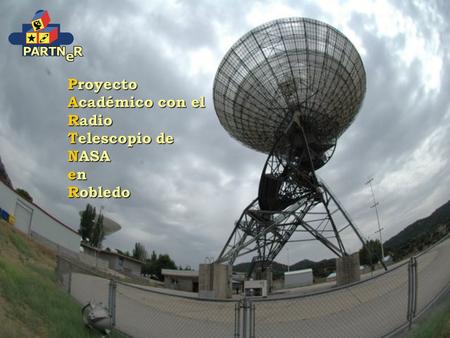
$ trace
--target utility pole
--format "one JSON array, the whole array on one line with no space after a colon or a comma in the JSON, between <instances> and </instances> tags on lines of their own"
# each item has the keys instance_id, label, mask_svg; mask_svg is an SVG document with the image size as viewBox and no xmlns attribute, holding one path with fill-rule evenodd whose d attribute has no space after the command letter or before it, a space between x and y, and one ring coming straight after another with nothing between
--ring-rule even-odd
<instances>
[{"instance_id":1,"label":"utility pole","mask_svg":"<svg viewBox=\"0 0 450 338\"><path fill-rule=\"evenodd\" d=\"M377 217L378 229L375 233L379 233L380 242L381 248L381 255L382 263L384 260L384 251L382 237L382 230L384 230L385 229L381 227L380 222L378 208L379 203L376 201L374 192L372 184L373 178L370 178L365 184L370 186L371 192L372 193L373 205L369 208L375 208L376 216Z\"/></svg>"}]
</instances>

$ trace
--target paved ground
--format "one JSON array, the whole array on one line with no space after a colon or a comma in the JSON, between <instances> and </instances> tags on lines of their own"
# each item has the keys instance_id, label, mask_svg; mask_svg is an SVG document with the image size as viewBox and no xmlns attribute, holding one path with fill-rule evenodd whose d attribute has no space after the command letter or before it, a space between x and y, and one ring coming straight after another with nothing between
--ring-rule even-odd
<instances>
[{"instance_id":1,"label":"paved ground","mask_svg":"<svg viewBox=\"0 0 450 338\"><path fill-rule=\"evenodd\" d=\"M256 337L382 337L406 322L408 265L401 265L375 278L344 289L330 290L320 294L310 295L302 295L287 299L270 299L254 302L256 309ZM120 284L117 288L117 327L127 333L135 337L233 337L235 321L235 302L226 302L206 301L190 298L155 293L153 288L136 288L132 286ZM450 240L447 240L418 258L418 295L417 308L419 312L450 282ZM92 299L106 303L108 298L108 281L97 277L74 273L72 277L72 295L81 302L85 303Z\"/></svg>"}]
</instances>

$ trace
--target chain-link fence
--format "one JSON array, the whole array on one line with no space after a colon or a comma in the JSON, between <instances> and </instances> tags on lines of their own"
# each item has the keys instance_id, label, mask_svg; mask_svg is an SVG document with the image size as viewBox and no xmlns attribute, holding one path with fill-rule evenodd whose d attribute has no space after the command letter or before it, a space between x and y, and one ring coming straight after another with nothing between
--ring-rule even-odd
<instances>
[{"instance_id":1,"label":"chain-link fence","mask_svg":"<svg viewBox=\"0 0 450 338\"><path fill-rule=\"evenodd\" d=\"M377 337L394 330L402 323L406 322L406 313L408 297L408 263L396 267L388 273L380 275L374 278L346 287L331 289L318 293L290 298L255 301L255 336L260 337L329 337Z\"/></svg>"},{"instance_id":2,"label":"chain-link fence","mask_svg":"<svg viewBox=\"0 0 450 338\"><path fill-rule=\"evenodd\" d=\"M213 300L199 299L194 293L192 297L169 294L162 289L128 283L121 281L110 279L108 275L97 272L90 268L81 264L58 256L57 272L61 285L81 304L87 304L92 300L108 307L114 324L118 330L134 337L229 337L238 336L237 330L236 307L239 301L233 300Z\"/></svg>"},{"instance_id":3,"label":"chain-link fence","mask_svg":"<svg viewBox=\"0 0 450 338\"><path fill-rule=\"evenodd\" d=\"M59 257L57 270L60 281L66 290L81 304L85 304L92 300L105 304L109 309L117 329L134 337L297 337L373 337L390 336L406 328L450 287L450 240L443 241L407 261L391 266L387 272L347 286L337 287L314 293L292 296L288 293L266 298L248 298L218 301L201 299L193 292L192 297L170 294L167 290L133 284L114 280L107 276L63 258Z\"/></svg>"},{"instance_id":4,"label":"chain-link fence","mask_svg":"<svg viewBox=\"0 0 450 338\"><path fill-rule=\"evenodd\" d=\"M415 257L416 262L416 315L419 315L423 312L441 296L449 288L450 278L450 240L444 240L439 244L421 253Z\"/></svg>"},{"instance_id":5,"label":"chain-link fence","mask_svg":"<svg viewBox=\"0 0 450 338\"><path fill-rule=\"evenodd\" d=\"M235 322L235 301L201 301L197 299L178 297L159 293L142 288L119 283L117 287L116 300L116 326L135 337L229 337L233 335Z\"/></svg>"}]
</instances>

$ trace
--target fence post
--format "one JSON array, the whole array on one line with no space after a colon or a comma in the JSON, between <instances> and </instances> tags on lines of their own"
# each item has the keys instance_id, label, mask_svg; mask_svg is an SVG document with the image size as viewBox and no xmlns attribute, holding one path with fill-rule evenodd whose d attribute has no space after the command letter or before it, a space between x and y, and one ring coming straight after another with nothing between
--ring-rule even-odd
<instances>
[{"instance_id":1,"label":"fence post","mask_svg":"<svg viewBox=\"0 0 450 338\"><path fill-rule=\"evenodd\" d=\"M255 309L255 304L251 304L251 330L250 334L251 338L255 338L255 313L256 313Z\"/></svg>"},{"instance_id":2,"label":"fence post","mask_svg":"<svg viewBox=\"0 0 450 338\"><path fill-rule=\"evenodd\" d=\"M115 326L116 322L116 298L117 284L115 280L111 279L109 285L108 307L111 318L112 326Z\"/></svg>"},{"instance_id":3,"label":"fence post","mask_svg":"<svg viewBox=\"0 0 450 338\"><path fill-rule=\"evenodd\" d=\"M70 295L71 295L72 281L72 265L73 264L69 263L69 271L68 286L68 290L67 290L69 294Z\"/></svg>"},{"instance_id":4,"label":"fence post","mask_svg":"<svg viewBox=\"0 0 450 338\"><path fill-rule=\"evenodd\" d=\"M414 318L416 315L417 298L418 290L418 281L417 262L417 258L415 257L413 257L413 274L414 286L413 293L414 295L412 305L412 317Z\"/></svg>"},{"instance_id":5,"label":"fence post","mask_svg":"<svg viewBox=\"0 0 450 338\"><path fill-rule=\"evenodd\" d=\"M237 302L239 303L235 303L235 319L234 336L235 338L239 338L240 336L240 316L241 302Z\"/></svg>"},{"instance_id":6,"label":"fence post","mask_svg":"<svg viewBox=\"0 0 450 338\"><path fill-rule=\"evenodd\" d=\"M255 307L253 303L245 297L242 301L243 315L243 322L242 320L243 326L242 324L243 330L242 329L243 334L242 337L245 338L254 338L255 336Z\"/></svg>"},{"instance_id":7,"label":"fence post","mask_svg":"<svg viewBox=\"0 0 450 338\"><path fill-rule=\"evenodd\" d=\"M416 314L417 296L417 292L418 288L417 283L418 278L417 277L417 260L414 256L410 258L408 265L408 295L407 314L408 326L410 330L413 320Z\"/></svg>"}]
</instances>

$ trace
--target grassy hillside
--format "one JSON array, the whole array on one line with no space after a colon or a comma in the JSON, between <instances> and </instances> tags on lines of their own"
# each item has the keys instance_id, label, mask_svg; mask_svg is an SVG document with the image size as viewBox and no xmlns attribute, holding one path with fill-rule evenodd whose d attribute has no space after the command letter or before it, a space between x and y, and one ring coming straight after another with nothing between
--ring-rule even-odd
<instances>
[{"instance_id":1,"label":"grassy hillside","mask_svg":"<svg viewBox=\"0 0 450 338\"><path fill-rule=\"evenodd\" d=\"M85 328L82 322L79 305L74 302L69 295L58 287L54 271L55 265L55 258L53 254L41 246L33 242L27 237L2 220L0 222L0 337L63 337L67 338L90 337L99 337Z\"/></svg>"}]
</instances>

